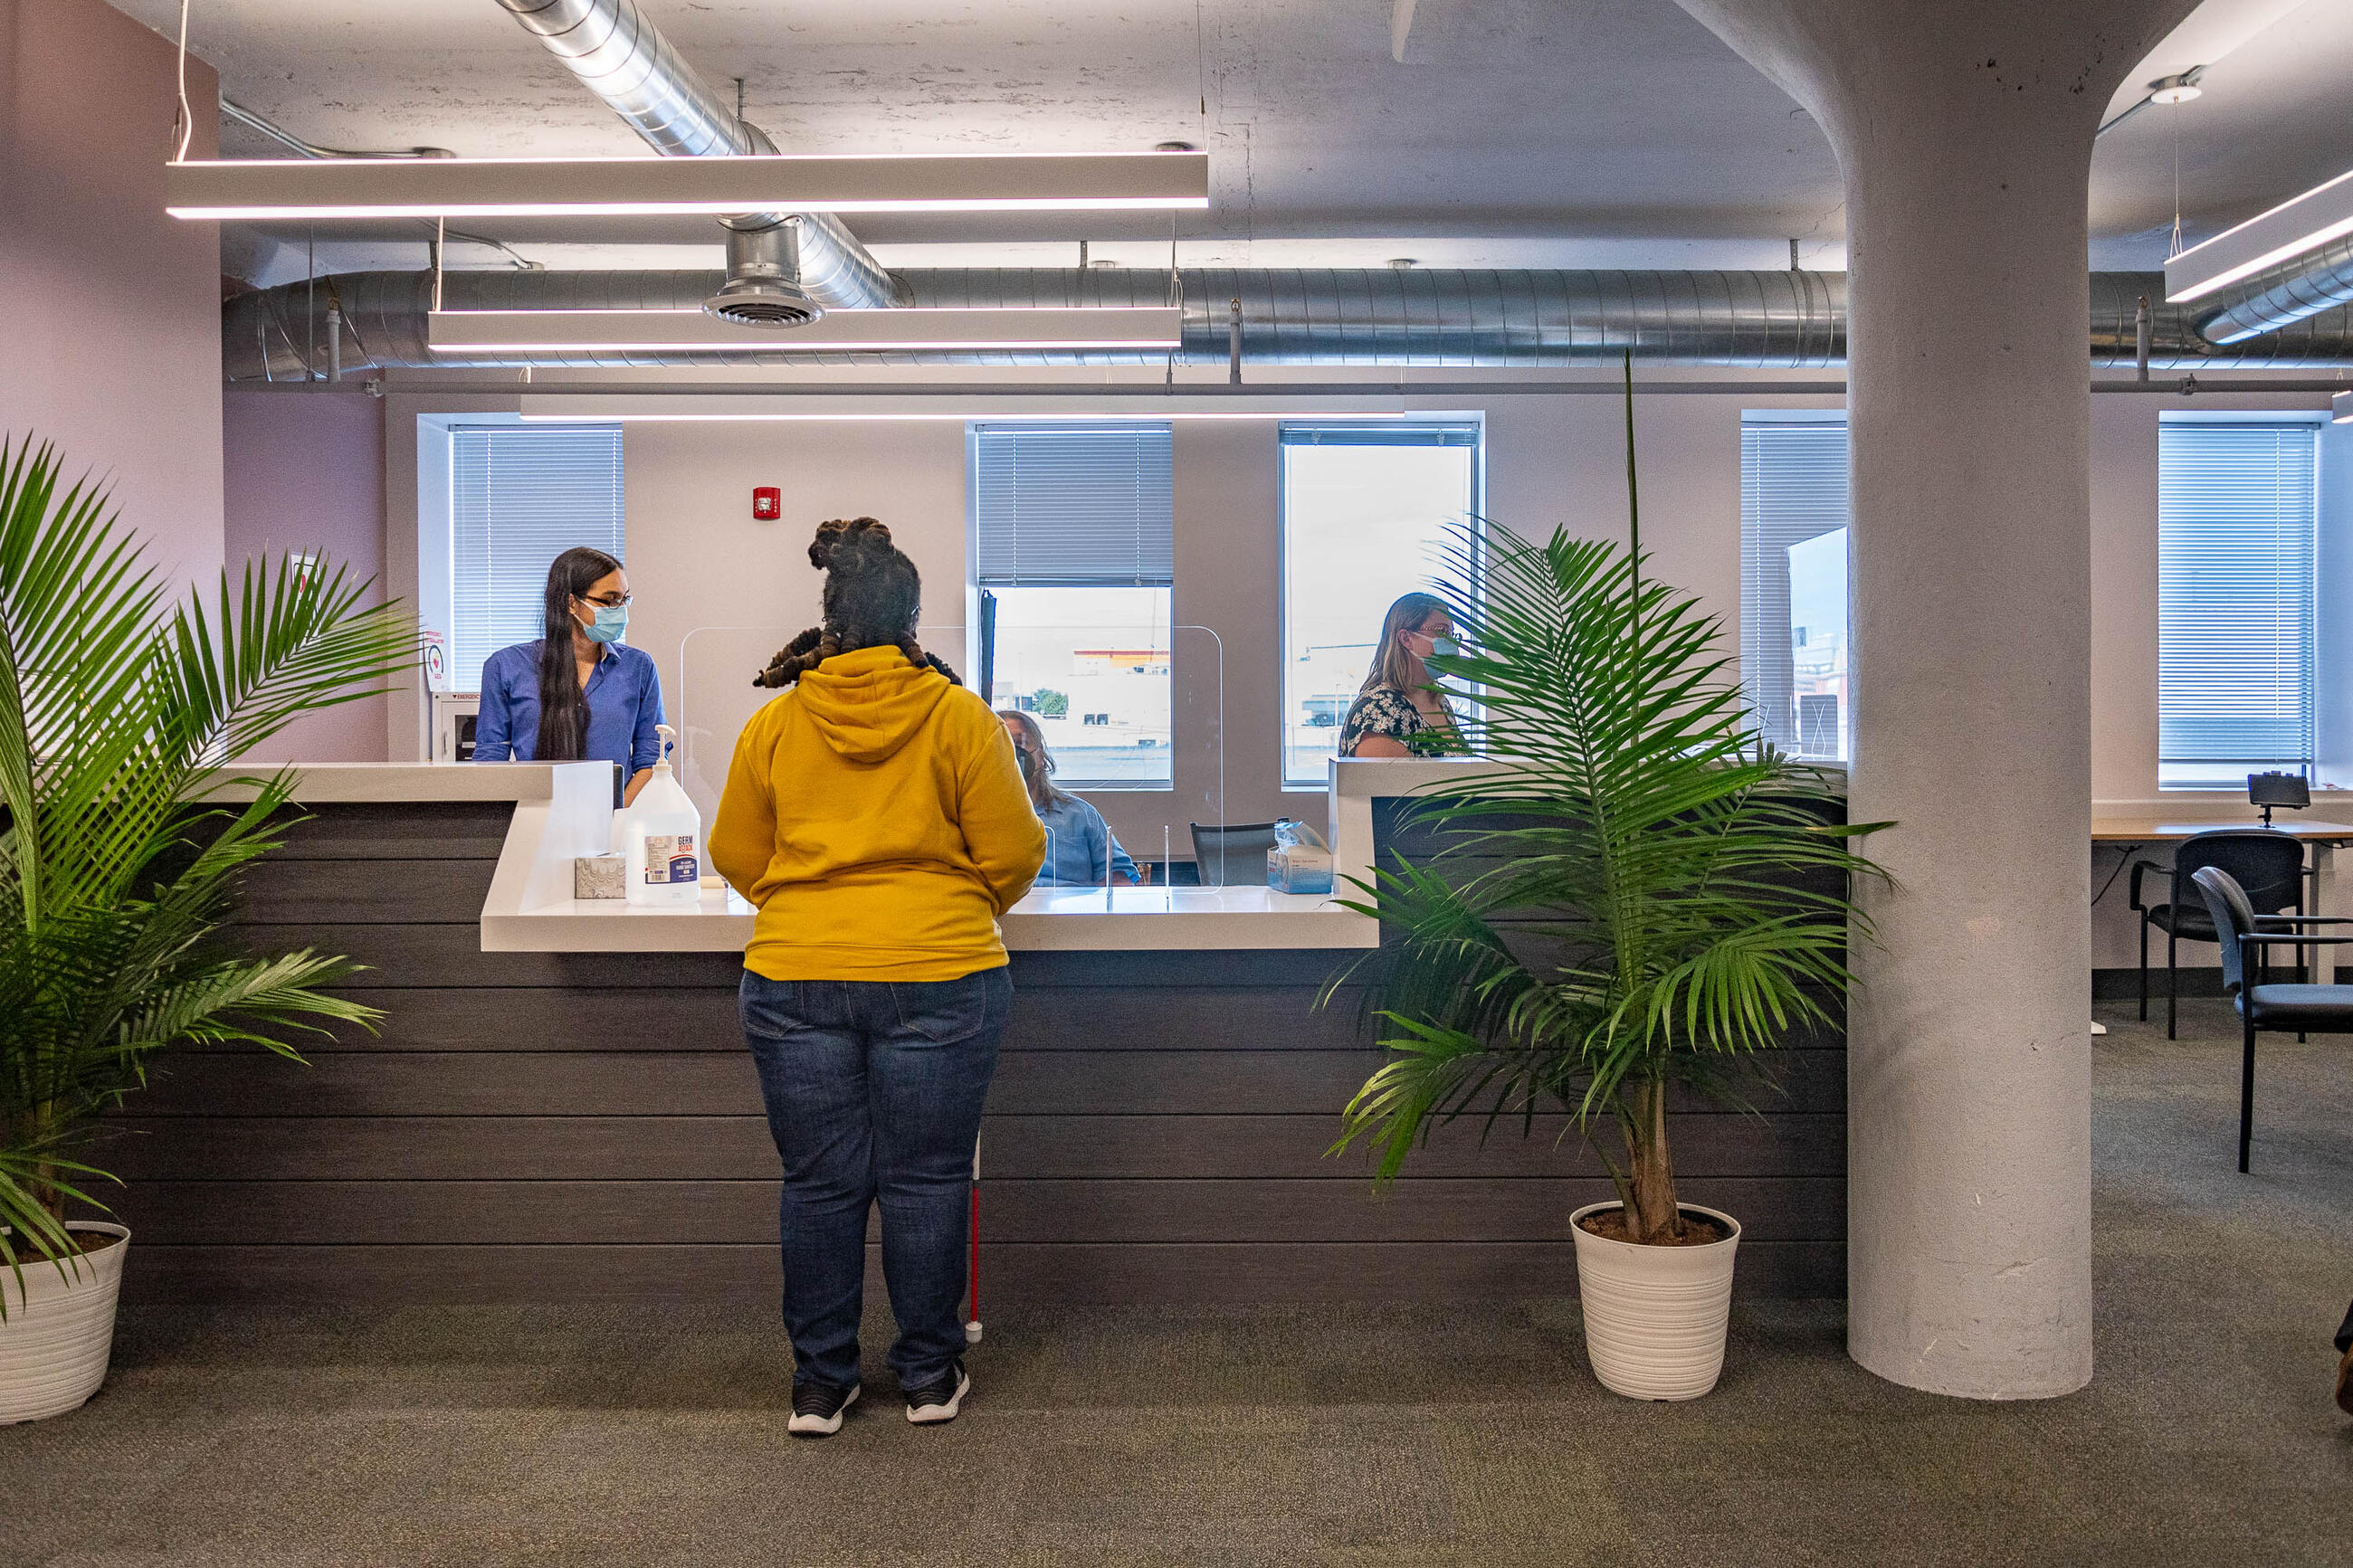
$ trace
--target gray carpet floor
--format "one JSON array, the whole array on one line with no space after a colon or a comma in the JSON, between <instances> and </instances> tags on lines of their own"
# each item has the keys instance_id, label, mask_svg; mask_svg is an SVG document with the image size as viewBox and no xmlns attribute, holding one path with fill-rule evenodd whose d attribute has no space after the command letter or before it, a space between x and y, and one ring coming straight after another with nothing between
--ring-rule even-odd
<instances>
[{"instance_id":1,"label":"gray carpet floor","mask_svg":"<svg viewBox=\"0 0 2353 1568\"><path fill-rule=\"evenodd\" d=\"M1604 1393L1585 1370L1574 1302L1544 1300L1457 1310L1346 1308L1001 1313L973 1363L978 1392L953 1427L909 1428L889 1390L828 1443L788 1442L780 1331L740 1314L669 1317L574 1310L308 1314L145 1310L126 1314L111 1383L79 1413L0 1433L0 1563L95 1568L386 1564L1201 1565L1953 1564L2343 1564L2353 1561L2353 1425L2327 1402L2331 1334L2353 1287L2353 1041L2266 1042L2257 1174L2232 1170L2236 1044L2219 1003L2193 1004L2179 1044L2113 1007L2096 1058L2097 1378L2086 1392L2006 1406L1938 1399L1882 1383L1847 1361L1835 1305L1767 1305L1736 1310L1727 1373L1715 1394L1690 1405L1636 1405Z\"/></svg>"}]
</instances>

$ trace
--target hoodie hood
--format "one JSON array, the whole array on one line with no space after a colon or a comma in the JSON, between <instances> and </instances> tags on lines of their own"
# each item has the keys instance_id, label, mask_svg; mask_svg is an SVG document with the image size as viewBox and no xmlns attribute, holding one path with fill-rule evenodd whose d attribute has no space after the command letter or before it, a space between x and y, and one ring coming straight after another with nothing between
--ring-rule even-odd
<instances>
[{"instance_id":1,"label":"hoodie hood","mask_svg":"<svg viewBox=\"0 0 2353 1568\"><path fill-rule=\"evenodd\" d=\"M899 752L924 723L953 685L934 669L914 667L896 647L878 647L831 657L797 680L797 700L826 744L844 759L858 763L879 763Z\"/></svg>"}]
</instances>

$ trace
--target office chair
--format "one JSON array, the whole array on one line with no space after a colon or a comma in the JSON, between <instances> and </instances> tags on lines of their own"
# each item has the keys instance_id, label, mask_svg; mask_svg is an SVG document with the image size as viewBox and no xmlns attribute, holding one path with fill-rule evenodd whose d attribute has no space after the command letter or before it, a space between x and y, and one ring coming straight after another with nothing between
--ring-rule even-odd
<instances>
[{"instance_id":1,"label":"office chair","mask_svg":"<svg viewBox=\"0 0 2353 1568\"><path fill-rule=\"evenodd\" d=\"M1275 823L1227 825L1188 824L1201 886L1263 885L1266 876L1266 853L1276 845Z\"/></svg>"},{"instance_id":2,"label":"office chair","mask_svg":"<svg viewBox=\"0 0 2353 1568\"><path fill-rule=\"evenodd\" d=\"M2260 1031L2353 1033L2353 984L2269 984L2265 961L2268 951L2277 946L2337 945L2353 942L2353 937L2313 934L2306 927L2353 924L2353 920L2311 916L2259 916L2243 889L2227 872L2210 865L2192 874L2220 939L2225 990L2232 997L2243 1026L2238 1165L2242 1174L2249 1170L2256 1035Z\"/></svg>"},{"instance_id":3,"label":"office chair","mask_svg":"<svg viewBox=\"0 0 2353 1568\"><path fill-rule=\"evenodd\" d=\"M2147 1019L2149 994L2148 931L2153 925L2167 933L2168 1038L2177 1038L2179 940L2216 942L2215 929L2191 879L2199 869L2210 867L2224 870L2243 891L2253 910L2268 916L2287 910L2302 913L2304 852L2301 843L2290 836L2267 829L2240 828L2201 833L2184 840L2176 849L2168 901L2149 906L2143 902L2143 875L2149 870L2165 870L2154 861L2137 860L2131 868L2129 907L2140 913L2139 1018Z\"/></svg>"}]
</instances>

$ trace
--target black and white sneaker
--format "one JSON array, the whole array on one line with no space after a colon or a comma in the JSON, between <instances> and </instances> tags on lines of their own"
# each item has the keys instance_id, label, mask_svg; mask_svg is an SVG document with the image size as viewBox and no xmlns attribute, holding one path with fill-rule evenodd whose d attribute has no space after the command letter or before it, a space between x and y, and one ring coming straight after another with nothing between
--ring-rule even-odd
<instances>
[{"instance_id":1,"label":"black and white sneaker","mask_svg":"<svg viewBox=\"0 0 2353 1568\"><path fill-rule=\"evenodd\" d=\"M907 1419L912 1424L942 1424L954 1420L959 1413L962 1401L970 1390L971 1382L960 1360L956 1361L938 1378L923 1385L905 1390Z\"/></svg>"},{"instance_id":2,"label":"black and white sneaker","mask_svg":"<svg viewBox=\"0 0 2353 1568\"><path fill-rule=\"evenodd\" d=\"M790 1436L808 1437L827 1437L839 1431L846 1410L859 1399L862 1388L857 1384L843 1388L811 1381L796 1382L793 1392L793 1414L787 1426Z\"/></svg>"}]
</instances>

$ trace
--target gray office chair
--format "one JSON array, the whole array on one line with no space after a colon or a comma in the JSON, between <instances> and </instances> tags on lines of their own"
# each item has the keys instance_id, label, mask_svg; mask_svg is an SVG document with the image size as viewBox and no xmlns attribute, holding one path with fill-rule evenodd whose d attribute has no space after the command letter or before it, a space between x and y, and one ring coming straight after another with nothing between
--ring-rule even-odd
<instances>
[{"instance_id":1,"label":"gray office chair","mask_svg":"<svg viewBox=\"0 0 2353 1568\"><path fill-rule=\"evenodd\" d=\"M2263 915L2303 910L2304 850L2301 843L2288 835L2262 828L2236 828L2200 833L2180 842L2174 855L2168 901L2152 905L2143 903L2143 873L2165 868L2149 860L2137 860L2130 870L2129 905L2140 914L2139 1018L2147 1020L2149 997L2149 932L2152 926L2167 933L2168 1038L2177 1038L2178 991L2178 944L2180 940L2213 942L2218 940L2203 902L2192 888L2191 879L2199 868L2211 866L2223 870L2242 888L2252 908Z\"/></svg>"},{"instance_id":2,"label":"gray office chair","mask_svg":"<svg viewBox=\"0 0 2353 1568\"><path fill-rule=\"evenodd\" d=\"M2353 943L2353 937L2313 934L2310 926L2353 924L2353 920L2328 917L2258 915L2242 887L2225 871L2208 866L2192 873L2219 937L2225 986L2242 1017L2243 1029L2238 1166L2242 1174L2249 1170L2256 1036L2259 1031L2353 1033L2353 984L2268 984L2265 958L2272 948Z\"/></svg>"},{"instance_id":3,"label":"gray office chair","mask_svg":"<svg viewBox=\"0 0 2353 1568\"><path fill-rule=\"evenodd\" d=\"M1264 885L1267 869L1266 854L1276 843L1274 822L1261 824L1225 825L1188 824L1200 882L1202 886Z\"/></svg>"}]
</instances>

